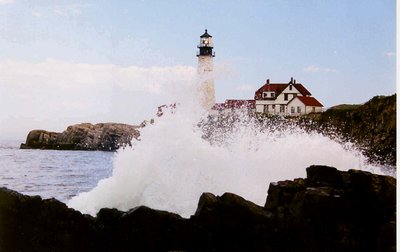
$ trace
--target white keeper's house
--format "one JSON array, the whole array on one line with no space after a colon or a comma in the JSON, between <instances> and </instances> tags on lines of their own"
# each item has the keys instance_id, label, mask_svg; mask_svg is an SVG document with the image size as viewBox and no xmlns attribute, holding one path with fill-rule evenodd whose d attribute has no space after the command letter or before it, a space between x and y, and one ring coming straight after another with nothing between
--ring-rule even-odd
<instances>
[{"instance_id":1,"label":"white keeper's house","mask_svg":"<svg viewBox=\"0 0 400 252\"><path fill-rule=\"evenodd\" d=\"M298 116L311 113L318 113L323 112L323 106L316 98L312 97L310 92L300 83L296 83L295 79L291 78L290 83L270 83L270 79L267 79L265 84L258 89L255 93L254 100L239 100L229 99L222 103L218 103L213 106L212 110L227 113L240 110L245 112L271 115L294 116Z\"/></svg>"},{"instance_id":2,"label":"white keeper's house","mask_svg":"<svg viewBox=\"0 0 400 252\"><path fill-rule=\"evenodd\" d=\"M323 112L323 106L316 98L312 97L310 92L300 83L297 83L292 77L289 83L270 83L270 79L266 79L266 83L255 92L255 112L264 114L275 115L297 116L306 114Z\"/></svg>"}]
</instances>

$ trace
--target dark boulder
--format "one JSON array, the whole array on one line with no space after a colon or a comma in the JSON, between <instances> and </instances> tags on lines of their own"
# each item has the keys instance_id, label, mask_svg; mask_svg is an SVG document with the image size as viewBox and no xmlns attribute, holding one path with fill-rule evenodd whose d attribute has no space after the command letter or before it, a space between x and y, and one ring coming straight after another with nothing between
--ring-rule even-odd
<instances>
[{"instance_id":1,"label":"dark boulder","mask_svg":"<svg viewBox=\"0 0 400 252\"><path fill-rule=\"evenodd\" d=\"M307 179L301 180L279 182L270 186L265 208L276 214L276 219L278 226L283 227L282 234L292 236L291 244L296 244L297 248L303 251L382 251L380 240L393 240L395 233L387 234L383 236L395 221L396 201L395 203L396 180L388 176L382 176L356 170L350 170L346 172L341 172L332 167L320 166L312 166L307 169ZM395 243L386 244L385 246L391 247L394 252Z\"/></svg>"},{"instance_id":2,"label":"dark boulder","mask_svg":"<svg viewBox=\"0 0 400 252\"><path fill-rule=\"evenodd\" d=\"M65 204L53 199L42 200L39 196L29 197L4 188L0 188L0 251L73 251L92 250L96 246L94 236L96 233L93 218L87 215L83 215L79 212L68 208Z\"/></svg>"},{"instance_id":3,"label":"dark boulder","mask_svg":"<svg viewBox=\"0 0 400 252\"><path fill-rule=\"evenodd\" d=\"M99 229L97 234L100 239L98 241L100 247L105 251L129 251L133 249L136 251L161 251L176 250L185 246L185 241L187 225L187 220L174 213L170 213L165 211L155 210L144 206L140 206L125 212L120 211L116 209L102 209L97 213L96 223Z\"/></svg>"},{"instance_id":4,"label":"dark boulder","mask_svg":"<svg viewBox=\"0 0 400 252\"><path fill-rule=\"evenodd\" d=\"M39 197L25 196L5 188L0 188L0 251L195 251L396 251L396 181L393 177L377 175L356 170L344 172L325 166L312 166L307 169L307 178L271 183L265 206L259 206L232 193L226 193L221 196L205 193L201 196L195 214L188 219L183 218L176 214L141 206L125 212L114 209L101 209L95 217L84 215L53 199L43 200Z\"/></svg>"},{"instance_id":5,"label":"dark boulder","mask_svg":"<svg viewBox=\"0 0 400 252\"><path fill-rule=\"evenodd\" d=\"M221 196L215 196L210 193L204 193L199 200L198 208L194 216L190 218L192 230L191 243L190 251L251 251L264 250L270 247L273 240L271 226L272 214L264 208L244 199L237 195L230 193L225 193Z\"/></svg>"}]
</instances>

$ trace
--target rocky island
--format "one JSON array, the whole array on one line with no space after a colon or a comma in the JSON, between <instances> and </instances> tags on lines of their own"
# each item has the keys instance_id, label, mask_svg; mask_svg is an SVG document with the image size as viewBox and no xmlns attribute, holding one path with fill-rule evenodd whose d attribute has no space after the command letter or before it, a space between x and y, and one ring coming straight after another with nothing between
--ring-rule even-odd
<instances>
[{"instance_id":1,"label":"rocky island","mask_svg":"<svg viewBox=\"0 0 400 252\"><path fill-rule=\"evenodd\" d=\"M307 178L290 181L282 181L270 184L265 205L259 206L232 193L226 193L221 196L205 193L200 197L197 210L191 217L187 219L173 213L140 206L125 212L114 209L101 209L95 217L84 215L77 211L54 199L42 199L38 196L26 196L5 188L0 188L0 251L329 251L396 251L396 179L389 176L376 175L358 170L340 171L332 167L322 166L312 166L307 169Z\"/></svg>"},{"instance_id":2,"label":"rocky island","mask_svg":"<svg viewBox=\"0 0 400 252\"><path fill-rule=\"evenodd\" d=\"M21 149L44 149L67 150L91 150L114 151L123 146L130 146L133 138L138 138L140 134L138 129L142 126L136 126L119 123L100 123L96 124L86 123L71 125L64 131L60 133L56 132L51 132L44 130L34 130L30 131L24 144L21 144Z\"/></svg>"}]
</instances>

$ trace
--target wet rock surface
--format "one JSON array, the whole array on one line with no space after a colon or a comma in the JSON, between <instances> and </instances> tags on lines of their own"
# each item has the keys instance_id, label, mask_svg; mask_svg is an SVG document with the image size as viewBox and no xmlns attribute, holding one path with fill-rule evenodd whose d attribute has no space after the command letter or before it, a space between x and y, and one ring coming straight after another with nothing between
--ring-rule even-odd
<instances>
[{"instance_id":1,"label":"wet rock surface","mask_svg":"<svg viewBox=\"0 0 400 252\"><path fill-rule=\"evenodd\" d=\"M205 193L200 197L197 210L188 220L173 213L152 209L142 206L123 212L116 209L101 209L96 217L84 215L53 199L43 200L39 197L26 196L4 188L0 188L0 251L395 251L396 209L396 179L388 176L382 176L356 170L341 172L332 167L320 166L307 167L307 178L271 183L265 206L259 206L232 193L226 193L221 196Z\"/></svg>"},{"instance_id":2,"label":"wet rock surface","mask_svg":"<svg viewBox=\"0 0 400 252\"><path fill-rule=\"evenodd\" d=\"M20 144L22 149L44 149L67 150L90 150L113 151L117 150L118 148L131 145L131 139L138 138L140 134L138 129L141 127L126 124L114 123L101 123L97 124L83 123L70 126L64 131L60 133L41 130L34 130L30 131L24 144Z\"/></svg>"}]
</instances>

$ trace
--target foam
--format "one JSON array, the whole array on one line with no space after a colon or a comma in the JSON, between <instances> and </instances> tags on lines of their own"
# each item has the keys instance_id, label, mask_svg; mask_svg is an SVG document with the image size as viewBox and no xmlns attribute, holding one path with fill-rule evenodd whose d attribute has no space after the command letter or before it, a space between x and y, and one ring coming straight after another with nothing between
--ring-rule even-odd
<instances>
[{"instance_id":1,"label":"foam","mask_svg":"<svg viewBox=\"0 0 400 252\"><path fill-rule=\"evenodd\" d=\"M211 127L204 127L200 120L207 121L207 112L200 110L196 99L186 93L174 113L165 113L152 124L142 129L140 141L133 140L133 147L119 150L114 158L112 177L101 180L93 190L82 193L69 201L68 205L84 213L95 215L102 207L117 208L125 211L140 205L145 205L152 208L170 211L188 217L195 212L200 195L205 191L220 195L226 192L232 192L260 205L264 205L269 184L277 181L305 177L307 167L316 164L332 166L341 170L358 169L381 173L380 168L367 164L365 158L349 144L343 144L315 132L308 133L296 127L286 127L282 124L261 126L253 120L241 115L237 116L237 120L225 120L224 126L217 126L217 118L211 120ZM213 137L204 137L210 132Z\"/></svg>"}]
</instances>

